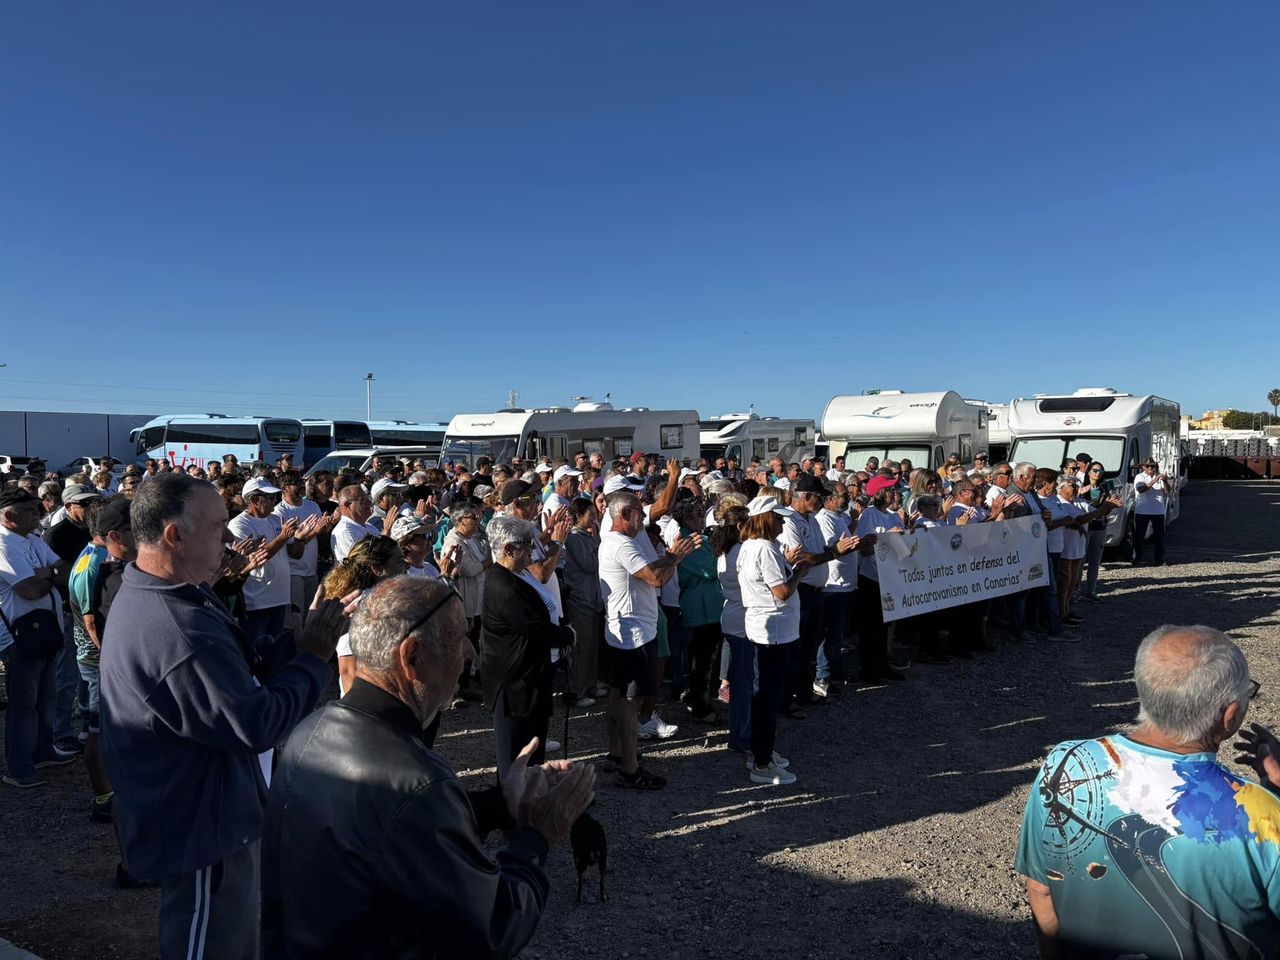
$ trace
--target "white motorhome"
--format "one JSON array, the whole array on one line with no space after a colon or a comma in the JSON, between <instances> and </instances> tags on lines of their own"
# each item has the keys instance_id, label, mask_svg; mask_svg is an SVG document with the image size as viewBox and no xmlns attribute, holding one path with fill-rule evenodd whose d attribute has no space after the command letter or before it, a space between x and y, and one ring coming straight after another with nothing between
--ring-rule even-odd
<instances>
[{"instance_id":1,"label":"white motorhome","mask_svg":"<svg viewBox=\"0 0 1280 960\"><path fill-rule=\"evenodd\" d=\"M992 404L984 400L966 398L967 403L985 408L987 412L987 450L989 458L988 463L992 464L1007 459L1010 437L1008 422L1009 403Z\"/></svg>"},{"instance_id":2,"label":"white motorhome","mask_svg":"<svg viewBox=\"0 0 1280 960\"><path fill-rule=\"evenodd\" d=\"M527 409L509 408L490 413L458 414L448 423L440 459L474 467L477 457L485 456L496 462L508 462L516 455L528 460L542 456L571 459L578 450L601 453L606 462L639 451L687 463L698 459L699 417L694 410L652 410L647 407L614 408L611 404L586 402L574 406Z\"/></svg>"},{"instance_id":3,"label":"white motorhome","mask_svg":"<svg viewBox=\"0 0 1280 960\"><path fill-rule=\"evenodd\" d=\"M1107 546L1119 546L1131 543L1133 495L1131 482L1141 461L1150 456L1158 462L1160 471L1174 479L1173 490L1167 501L1167 523L1171 523L1179 516L1181 479L1185 473L1179 437L1180 411L1178 403L1152 395L1138 396L1106 388L1082 388L1069 395L1042 395L1012 400L1009 419L1012 444L1009 460L1035 463L1039 466L1058 470L1067 458L1075 458L1084 453L1103 465L1104 475L1124 495L1124 506L1108 516Z\"/></svg>"},{"instance_id":4,"label":"white motorhome","mask_svg":"<svg viewBox=\"0 0 1280 960\"><path fill-rule=\"evenodd\" d=\"M776 455L781 457L784 463L799 462L815 454L816 431L814 420L762 417L753 413L737 413L710 417L700 423L700 456L714 465L715 458L735 456L740 464L745 465L757 458L763 464Z\"/></svg>"},{"instance_id":5,"label":"white motorhome","mask_svg":"<svg viewBox=\"0 0 1280 960\"><path fill-rule=\"evenodd\" d=\"M821 434L828 443L831 459L846 456L846 467L851 470L861 469L869 458L899 461L906 458L916 467L939 468L951 452L958 454L962 463L971 463L974 453L988 448L987 406L968 403L957 392L906 393L894 390L870 395L836 396L827 404L820 422Z\"/></svg>"}]
</instances>

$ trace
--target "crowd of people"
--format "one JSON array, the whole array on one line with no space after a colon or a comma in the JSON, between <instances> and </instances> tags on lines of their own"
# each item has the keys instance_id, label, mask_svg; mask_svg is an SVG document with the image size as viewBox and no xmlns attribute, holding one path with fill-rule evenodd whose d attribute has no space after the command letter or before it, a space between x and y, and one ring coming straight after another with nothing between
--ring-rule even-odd
<instances>
[{"instance_id":1,"label":"crowd of people","mask_svg":"<svg viewBox=\"0 0 1280 960\"><path fill-rule=\"evenodd\" d=\"M8 692L3 783L23 790L43 787L42 767L85 759L92 819L115 825L121 849L118 884L160 883L162 956L418 956L425 937L442 953L512 956L531 936L548 895L545 856L590 804L600 774L624 790L661 790L667 779L642 761L641 741L671 738L680 724L727 725L727 749L741 755L747 782L775 787L797 782L802 764L776 751L779 722L801 722L853 682L898 682L912 663L941 664L1007 643L1072 642L1098 587L1108 514L1123 502L1104 465L1083 456L1053 467L952 457L937 471L903 462L738 462L731 458L684 465L641 453L611 462L582 450L568 460L437 465L377 456L367 473L300 473L288 459L242 466L233 458L178 470L163 461L65 478L45 476L38 461L0 488L0 652ZM947 525L998 522L1034 514L1047 527L1048 583L1020 593L884 623L874 550L878 538ZM492 721L496 782L488 791L465 793L435 742L443 710L483 710ZM588 711L602 702L608 753L594 765L570 761L548 733L555 709ZM1132 486L1161 564L1167 481L1149 460ZM506 844L495 858L483 848L486 832L506 830ZM317 891L314 877L344 878Z\"/></svg>"}]
</instances>

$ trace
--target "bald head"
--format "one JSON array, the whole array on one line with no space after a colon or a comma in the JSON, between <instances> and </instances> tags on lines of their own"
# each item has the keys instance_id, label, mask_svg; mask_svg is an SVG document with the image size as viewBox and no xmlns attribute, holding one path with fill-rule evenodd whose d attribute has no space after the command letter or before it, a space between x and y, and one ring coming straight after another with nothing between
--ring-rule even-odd
<instances>
[{"instance_id":1,"label":"bald head","mask_svg":"<svg viewBox=\"0 0 1280 960\"><path fill-rule=\"evenodd\" d=\"M1238 704L1241 720L1247 705L1249 681L1248 666L1243 654L1235 644L1221 632L1206 626L1163 625L1151 633L1140 644L1135 661L1134 678L1140 702L1140 722L1149 724L1180 744L1209 744L1220 733L1224 712L1232 704Z\"/></svg>"}]
</instances>

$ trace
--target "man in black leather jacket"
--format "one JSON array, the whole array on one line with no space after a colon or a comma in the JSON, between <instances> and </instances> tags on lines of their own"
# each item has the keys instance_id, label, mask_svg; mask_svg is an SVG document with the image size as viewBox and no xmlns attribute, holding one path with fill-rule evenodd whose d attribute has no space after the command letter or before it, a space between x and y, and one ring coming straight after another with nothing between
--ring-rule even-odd
<instances>
[{"instance_id":1,"label":"man in black leather jacket","mask_svg":"<svg viewBox=\"0 0 1280 960\"><path fill-rule=\"evenodd\" d=\"M528 768L536 740L524 750L500 786L474 795L463 791L447 761L421 743L421 731L454 695L463 662L475 655L468 640L462 602L444 581L401 577L380 584L366 597L351 625L351 644L357 660L357 678L345 697L318 710L298 725L286 743L268 799L263 847L263 944L267 958L341 958L512 957L532 938L548 897L550 882L543 866L550 845L560 839L591 802L595 768L562 760ZM493 829L510 829L508 844L493 860L483 849L483 835Z\"/></svg>"}]
</instances>

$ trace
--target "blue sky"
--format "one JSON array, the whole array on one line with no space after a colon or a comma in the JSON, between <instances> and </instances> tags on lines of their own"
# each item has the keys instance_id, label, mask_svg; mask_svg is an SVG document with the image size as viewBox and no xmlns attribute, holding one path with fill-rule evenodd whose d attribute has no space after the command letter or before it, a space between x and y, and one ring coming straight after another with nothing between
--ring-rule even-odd
<instances>
[{"instance_id":1,"label":"blue sky","mask_svg":"<svg viewBox=\"0 0 1280 960\"><path fill-rule=\"evenodd\" d=\"M428 419L498 407L513 387L528 406L608 393L620 404L816 417L831 395L877 388L950 389L992 400L1099 385L1169 396L1195 415L1214 405L1259 409L1280 378L1280 123L1279 6L1273 3L594 3L4 3L0 18L0 408L363 416L365 372L374 372L374 416Z\"/></svg>"}]
</instances>

